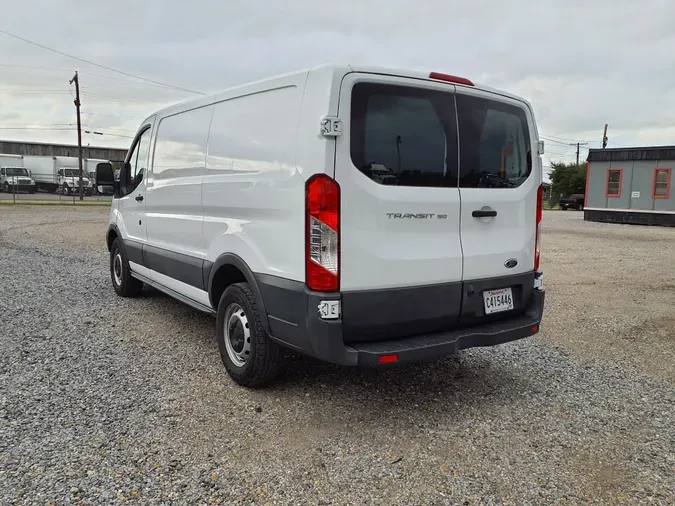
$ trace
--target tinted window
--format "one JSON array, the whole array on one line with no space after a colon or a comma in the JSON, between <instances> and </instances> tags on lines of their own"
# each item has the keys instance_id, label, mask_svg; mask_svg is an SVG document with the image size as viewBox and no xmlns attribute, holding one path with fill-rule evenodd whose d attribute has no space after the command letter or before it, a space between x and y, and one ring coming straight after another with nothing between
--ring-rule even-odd
<instances>
[{"instance_id":1,"label":"tinted window","mask_svg":"<svg viewBox=\"0 0 675 506\"><path fill-rule=\"evenodd\" d=\"M528 178L532 168L530 137L525 111L519 107L488 99L457 94L456 98L458 115L460 155L460 187L518 187Z\"/></svg>"},{"instance_id":2,"label":"tinted window","mask_svg":"<svg viewBox=\"0 0 675 506\"><path fill-rule=\"evenodd\" d=\"M153 167L153 178L158 179L164 179L200 175L204 173L207 137L213 109L212 105L163 118L159 124L155 149Z\"/></svg>"},{"instance_id":3,"label":"tinted window","mask_svg":"<svg viewBox=\"0 0 675 506\"><path fill-rule=\"evenodd\" d=\"M457 185L457 149L456 122L453 93L398 86L369 83L357 83L352 90L350 147L352 162L364 174L380 184L407 186L428 186L445 187Z\"/></svg>"}]
</instances>

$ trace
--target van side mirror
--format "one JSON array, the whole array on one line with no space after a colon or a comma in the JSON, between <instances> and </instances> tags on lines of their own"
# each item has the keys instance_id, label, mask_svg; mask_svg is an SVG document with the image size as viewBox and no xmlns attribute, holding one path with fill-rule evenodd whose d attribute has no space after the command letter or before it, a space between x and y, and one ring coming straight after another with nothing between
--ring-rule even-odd
<instances>
[{"instance_id":1,"label":"van side mirror","mask_svg":"<svg viewBox=\"0 0 675 506\"><path fill-rule=\"evenodd\" d=\"M97 186L102 185L113 185L114 181L114 174L112 166L110 163L99 163L96 167L96 182L95 180Z\"/></svg>"},{"instance_id":2,"label":"van side mirror","mask_svg":"<svg viewBox=\"0 0 675 506\"><path fill-rule=\"evenodd\" d=\"M106 162L96 164L95 179L94 183L96 188L99 192L103 192L101 187L106 187L114 189L116 194L116 188L114 176L114 172L111 164Z\"/></svg>"}]
</instances>

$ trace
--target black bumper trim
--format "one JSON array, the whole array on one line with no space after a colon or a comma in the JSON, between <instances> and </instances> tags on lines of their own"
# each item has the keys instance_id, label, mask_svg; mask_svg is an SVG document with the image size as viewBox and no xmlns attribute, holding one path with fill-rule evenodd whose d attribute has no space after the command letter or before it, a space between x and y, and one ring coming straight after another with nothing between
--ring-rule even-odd
<instances>
[{"instance_id":1,"label":"black bumper trim","mask_svg":"<svg viewBox=\"0 0 675 506\"><path fill-rule=\"evenodd\" d=\"M397 355L396 363L413 362L446 356L467 348L493 346L528 337L538 332L543 310L544 296L544 291L534 291L532 299L532 303L527 313L515 318L448 332L380 342L352 344L351 348L358 354L358 365L379 365L379 358L383 355Z\"/></svg>"}]
</instances>

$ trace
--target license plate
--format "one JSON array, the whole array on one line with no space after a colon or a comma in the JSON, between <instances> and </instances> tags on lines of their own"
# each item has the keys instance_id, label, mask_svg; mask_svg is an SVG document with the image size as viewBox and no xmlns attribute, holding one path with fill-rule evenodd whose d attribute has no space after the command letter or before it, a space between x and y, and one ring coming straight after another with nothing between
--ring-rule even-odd
<instances>
[{"instance_id":1,"label":"license plate","mask_svg":"<svg viewBox=\"0 0 675 506\"><path fill-rule=\"evenodd\" d=\"M485 314L491 314L514 309L513 297L511 288L504 288L497 290L488 290L483 292Z\"/></svg>"}]
</instances>

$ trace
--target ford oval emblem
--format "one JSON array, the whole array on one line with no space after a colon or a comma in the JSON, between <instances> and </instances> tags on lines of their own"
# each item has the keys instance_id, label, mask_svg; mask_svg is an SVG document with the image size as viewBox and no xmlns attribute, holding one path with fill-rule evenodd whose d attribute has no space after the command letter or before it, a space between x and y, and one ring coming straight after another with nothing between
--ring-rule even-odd
<instances>
[{"instance_id":1,"label":"ford oval emblem","mask_svg":"<svg viewBox=\"0 0 675 506\"><path fill-rule=\"evenodd\" d=\"M510 269L516 267L518 263L516 259L512 258L511 258L504 263L505 267Z\"/></svg>"}]
</instances>

